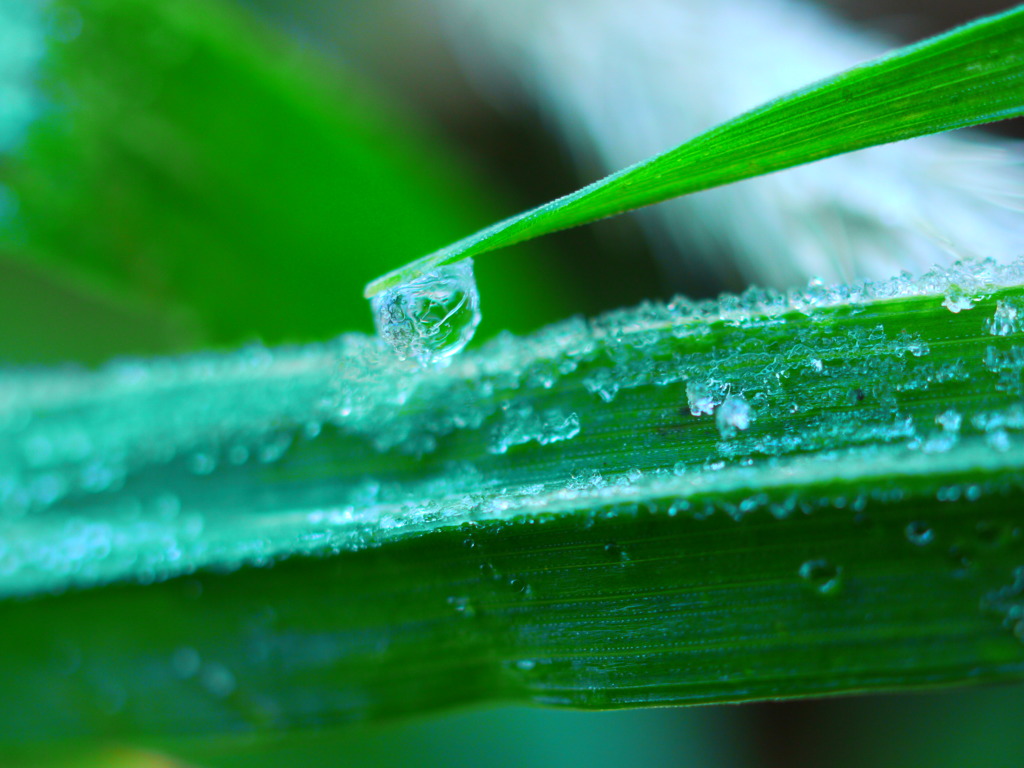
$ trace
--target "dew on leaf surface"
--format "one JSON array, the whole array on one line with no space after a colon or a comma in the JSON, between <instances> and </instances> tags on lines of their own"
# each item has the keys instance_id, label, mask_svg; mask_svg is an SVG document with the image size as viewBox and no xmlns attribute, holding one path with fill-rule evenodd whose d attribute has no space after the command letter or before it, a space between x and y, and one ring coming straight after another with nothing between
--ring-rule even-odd
<instances>
[{"instance_id":1,"label":"dew on leaf surface","mask_svg":"<svg viewBox=\"0 0 1024 768\"><path fill-rule=\"evenodd\" d=\"M799 568L799 574L802 579L817 592L823 595L832 595L838 593L842 586L842 568L837 566L827 559L820 558L805 561Z\"/></svg>"}]
</instances>

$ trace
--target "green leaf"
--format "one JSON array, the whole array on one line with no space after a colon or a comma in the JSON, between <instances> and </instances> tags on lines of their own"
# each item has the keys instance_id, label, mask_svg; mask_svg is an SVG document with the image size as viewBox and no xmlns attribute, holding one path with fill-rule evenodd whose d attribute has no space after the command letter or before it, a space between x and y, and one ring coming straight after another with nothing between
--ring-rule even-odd
<instances>
[{"instance_id":1,"label":"green leaf","mask_svg":"<svg viewBox=\"0 0 1024 768\"><path fill-rule=\"evenodd\" d=\"M385 354L377 341L354 335L316 346L119 363L96 371L7 372L0 380L0 620L5 628L0 657L0 744L112 737L189 750L187 735L260 733L380 719L487 699L594 708L734 701L973 683L1024 678L1024 535L1024 265L979 264L911 280L781 295L758 291L703 304L646 305L587 322L571 321L525 339L501 338L442 369L418 370Z\"/></svg>"},{"instance_id":2,"label":"green leaf","mask_svg":"<svg viewBox=\"0 0 1024 768\"><path fill-rule=\"evenodd\" d=\"M46 267L34 260L0 256L0 327L5 331L0 337L0 359L7 363L55 364L71 360L94 364L122 354L164 354L198 346L201 337L192 318L186 313L106 290L93 278L80 274L67 265L58 270Z\"/></svg>"},{"instance_id":3,"label":"green leaf","mask_svg":"<svg viewBox=\"0 0 1024 768\"><path fill-rule=\"evenodd\" d=\"M231 346L258 338L271 342L323 339L345 330L370 328L370 312L358 301L345 301L346 286L360 285L382 270L391 254L427 250L492 217L487 201L496 185L481 183L415 118L346 73L330 68L221 0L56 0L4 11L17 17L9 34L42 56L19 85L36 109L23 138L0 155L0 192L17 203L0 212L0 249L21 255L40 271L85 276L105 293L175 315L188 314L205 343ZM546 302L524 305L506 321L525 329L563 315L553 288ZM548 284L538 270L523 270L523 284ZM8 328L9 333L33 328L25 324Z\"/></svg>"},{"instance_id":4,"label":"green leaf","mask_svg":"<svg viewBox=\"0 0 1024 768\"><path fill-rule=\"evenodd\" d=\"M568 195L505 220L372 281L364 290L367 298L446 264L668 199L871 146L1024 115L1024 5L1012 10L982 19L855 68L756 108L667 152L616 173Z\"/></svg>"}]
</instances>

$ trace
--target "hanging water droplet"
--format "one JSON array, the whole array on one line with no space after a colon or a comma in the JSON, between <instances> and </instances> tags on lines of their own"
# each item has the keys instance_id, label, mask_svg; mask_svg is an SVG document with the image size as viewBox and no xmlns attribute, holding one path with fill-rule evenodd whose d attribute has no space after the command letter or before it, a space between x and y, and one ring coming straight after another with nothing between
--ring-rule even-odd
<instances>
[{"instance_id":1,"label":"hanging water droplet","mask_svg":"<svg viewBox=\"0 0 1024 768\"><path fill-rule=\"evenodd\" d=\"M957 286L953 286L947 293L942 304L945 307L955 314L965 310L969 310L973 308L974 304L971 296L965 293L962 289Z\"/></svg>"},{"instance_id":2,"label":"hanging water droplet","mask_svg":"<svg viewBox=\"0 0 1024 768\"><path fill-rule=\"evenodd\" d=\"M399 358L415 357L422 365L436 364L459 352L471 339L480 321L479 296L472 269L472 259L467 259L453 264L446 265L399 286L383 291L370 299L375 323L379 336L391 347Z\"/></svg>"},{"instance_id":3,"label":"hanging water droplet","mask_svg":"<svg viewBox=\"0 0 1024 768\"><path fill-rule=\"evenodd\" d=\"M449 596L446 601L453 608L457 614L467 618L473 618L476 614L476 609L468 596Z\"/></svg>"},{"instance_id":4,"label":"hanging water droplet","mask_svg":"<svg viewBox=\"0 0 1024 768\"><path fill-rule=\"evenodd\" d=\"M710 388L707 384L693 381L689 381L686 385L686 392L690 413L694 416L713 413L715 405L714 399Z\"/></svg>"},{"instance_id":5,"label":"hanging water droplet","mask_svg":"<svg viewBox=\"0 0 1024 768\"><path fill-rule=\"evenodd\" d=\"M997 303L997 307L992 318L986 324L986 328L991 335L998 336L1007 336L1017 331L1020 326L1020 314L1018 306L1013 303L999 300Z\"/></svg>"}]
</instances>

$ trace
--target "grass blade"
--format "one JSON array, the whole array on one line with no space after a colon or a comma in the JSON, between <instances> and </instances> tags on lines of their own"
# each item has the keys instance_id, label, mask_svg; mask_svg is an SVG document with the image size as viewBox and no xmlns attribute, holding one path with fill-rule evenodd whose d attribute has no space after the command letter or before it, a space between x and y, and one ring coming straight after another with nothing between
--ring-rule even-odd
<instances>
[{"instance_id":1,"label":"grass blade","mask_svg":"<svg viewBox=\"0 0 1024 768\"><path fill-rule=\"evenodd\" d=\"M0 382L0 567L1 677L0 744L98 736L162 741L190 734L278 730L389 717L487 698L590 708L748 700L1016 679L1024 677L1024 645L1019 638L1024 556L1024 378L1024 264L1003 268L982 264L909 281L780 295L758 292L699 305L647 305L594 320L565 323L527 339L500 339L440 370L401 365L368 338L353 336L311 347L119 363L98 371L9 371Z\"/></svg>"},{"instance_id":2,"label":"grass blade","mask_svg":"<svg viewBox=\"0 0 1024 768\"><path fill-rule=\"evenodd\" d=\"M707 132L674 149L616 173L568 195L498 223L369 283L364 294L368 298L445 264L668 199L871 146L1024 115L1024 5L908 47L771 102Z\"/></svg>"}]
</instances>

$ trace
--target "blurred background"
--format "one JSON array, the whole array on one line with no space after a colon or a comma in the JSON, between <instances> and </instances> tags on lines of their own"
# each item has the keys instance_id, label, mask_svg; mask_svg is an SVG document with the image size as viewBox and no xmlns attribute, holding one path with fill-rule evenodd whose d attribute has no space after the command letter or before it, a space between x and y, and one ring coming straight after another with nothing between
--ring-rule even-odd
<instances>
[{"instance_id":1,"label":"blurred background","mask_svg":"<svg viewBox=\"0 0 1024 768\"><path fill-rule=\"evenodd\" d=\"M838 0L828 5L780 0L431 0L0 0L0 362L97 364L116 356L312 341L372 327L361 287L372 278L507 215L566 193L614 169L672 146L760 102L886 50L1013 4L989 1ZM478 339L678 293L701 298L759 283L786 289L818 276L829 281L881 277L966 257L1014 258L1024 253L1020 120L981 135L923 140L860 153L582 228L477 261L484 319ZM206 765L701 766L1017 766L1024 760L1024 737L1018 723L1024 687L1011 687L726 707L594 713L491 707L353 731L293 734L255 744L210 744Z\"/></svg>"}]
</instances>

